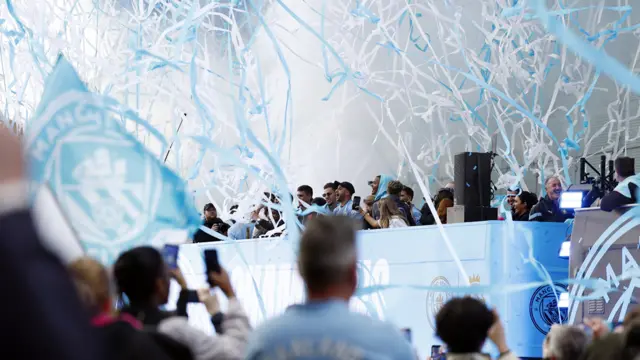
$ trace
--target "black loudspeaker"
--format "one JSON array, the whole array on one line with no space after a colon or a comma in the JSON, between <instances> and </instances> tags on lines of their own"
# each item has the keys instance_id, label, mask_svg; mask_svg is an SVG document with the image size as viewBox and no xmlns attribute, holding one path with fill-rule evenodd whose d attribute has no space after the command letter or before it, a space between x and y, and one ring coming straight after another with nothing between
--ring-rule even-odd
<instances>
[{"instance_id":1,"label":"black loudspeaker","mask_svg":"<svg viewBox=\"0 0 640 360\"><path fill-rule=\"evenodd\" d=\"M456 205L462 205L467 208L476 207L489 207L491 193L490 189L491 173L491 155L488 153L474 153L466 152L455 155L454 162L454 181L455 185L454 194Z\"/></svg>"}]
</instances>

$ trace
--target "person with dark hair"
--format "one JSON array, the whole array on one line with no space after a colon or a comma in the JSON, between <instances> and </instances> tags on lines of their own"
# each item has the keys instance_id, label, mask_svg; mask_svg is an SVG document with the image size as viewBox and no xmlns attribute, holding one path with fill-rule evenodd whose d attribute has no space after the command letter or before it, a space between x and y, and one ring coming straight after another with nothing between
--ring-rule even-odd
<instances>
[{"instance_id":1,"label":"person with dark hair","mask_svg":"<svg viewBox=\"0 0 640 360\"><path fill-rule=\"evenodd\" d=\"M241 359L244 353L247 337L251 327L248 318L236 297L227 272L223 269L218 273L210 271L207 275L210 284L218 286L228 299L228 313L222 314L215 296L204 293L199 293L210 315L213 325L219 333L217 337L212 337L189 325L187 318L162 311L158 308L168 302L170 274L178 279L179 269L169 270L160 253L152 247L137 247L121 254L114 264L113 270L118 290L128 298L129 302L122 311L140 320L145 327L154 329L159 333L186 347L197 360L218 359Z\"/></svg>"},{"instance_id":2,"label":"person with dark hair","mask_svg":"<svg viewBox=\"0 0 640 360\"><path fill-rule=\"evenodd\" d=\"M224 221L218 217L217 210L215 206L211 203L207 203L204 207L203 211L204 221L203 226L207 228L211 229L216 232L220 233L220 228L224 223ZM219 241L221 240L207 233L200 229L198 229L193 237L193 243L199 243Z\"/></svg>"},{"instance_id":3,"label":"person with dark hair","mask_svg":"<svg viewBox=\"0 0 640 360\"><path fill-rule=\"evenodd\" d=\"M407 186L404 186L400 194L400 200L409 206L411 210L411 214L413 218L416 225L420 224L421 213L419 209L412 203L414 197L414 193L413 189Z\"/></svg>"},{"instance_id":4,"label":"person with dark hair","mask_svg":"<svg viewBox=\"0 0 640 360\"><path fill-rule=\"evenodd\" d=\"M637 195L638 188L640 185L640 175L635 175L635 162L633 158L625 157L620 157L615 160L614 165L618 184L614 190L601 199L600 208L604 211L611 211L620 207L638 202Z\"/></svg>"},{"instance_id":5,"label":"person with dark hair","mask_svg":"<svg viewBox=\"0 0 640 360\"><path fill-rule=\"evenodd\" d=\"M326 203L325 207L328 213L332 213L334 211L338 204L336 197L336 193L337 189L340 184L337 180L324 185L323 198L325 199Z\"/></svg>"},{"instance_id":6,"label":"person with dark hair","mask_svg":"<svg viewBox=\"0 0 640 360\"><path fill-rule=\"evenodd\" d=\"M532 207L536 205L538 201L536 195L527 191L523 191L515 197L512 208L512 221L529 221L529 217Z\"/></svg>"},{"instance_id":7,"label":"person with dark hair","mask_svg":"<svg viewBox=\"0 0 640 360\"><path fill-rule=\"evenodd\" d=\"M301 237L297 254L297 268L304 283L307 295L306 302L291 306L280 316L266 321L252 334L245 359L250 360L273 359L368 359L415 360L415 354L409 343L398 329L387 323L349 309L349 302L355 293L358 283L358 254L356 240L356 232L360 227L360 223L344 216L321 216L310 221Z\"/></svg>"},{"instance_id":8,"label":"person with dark hair","mask_svg":"<svg viewBox=\"0 0 640 360\"><path fill-rule=\"evenodd\" d=\"M337 215L348 216L359 220L363 219L359 211L353 208L353 204L352 197L355 192L355 188L351 183L347 182L342 182L338 187L337 191L337 195L338 205L332 214Z\"/></svg>"},{"instance_id":9,"label":"person with dark hair","mask_svg":"<svg viewBox=\"0 0 640 360\"><path fill-rule=\"evenodd\" d=\"M433 204L436 211L437 215L443 225L447 223L447 209L454 206L454 197L453 193L450 188L441 188L433 199ZM437 223L427 203L425 203L421 210L420 225L433 225Z\"/></svg>"},{"instance_id":10,"label":"person with dark hair","mask_svg":"<svg viewBox=\"0 0 640 360\"><path fill-rule=\"evenodd\" d=\"M454 298L445 304L436 315L436 335L446 344L448 351L446 360L456 360L460 359L471 360L478 360L486 358L480 352L488 336L495 345L500 353L499 360L518 360L517 356L510 351L507 345L503 326L497 312L489 310L483 302L471 297Z\"/></svg>"},{"instance_id":11,"label":"person with dark hair","mask_svg":"<svg viewBox=\"0 0 640 360\"><path fill-rule=\"evenodd\" d=\"M298 204L298 208L300 212L304 212L310 206L313 199L313 190L310 186L306 185L298 186L297 192ZM307 221L315 215L315 213L310 213L305 215L301 214L297 217L302 225L305 225L306 221Z\"/></svg>"},{"instance_id":12,"label":"person with dark hair","mask_svg":"<svg viewBox=\"0 0 640 360\"><path fill-rule=\"evenodd\" d=\"M300 203L299 206L300 209L306 209L313 199L313 190L310 186L306 185L302 185L298 187L297 192L297 197Z\"/></svg>"},{"instance_id":13,"label":"person with dark hair","mask_svg":"<svg viewBox=\"0 0 640 360\"><path fill-rule=\"evenodd\" d=\"M562 222L573 217L573 213L560 208L559 203L560 197L563 190L559 177L553 176L546 179L545 186L546 196L540 199L538 203L533 206L529 217L529 221L548 222Z\"/></svg>"}]
</instances>

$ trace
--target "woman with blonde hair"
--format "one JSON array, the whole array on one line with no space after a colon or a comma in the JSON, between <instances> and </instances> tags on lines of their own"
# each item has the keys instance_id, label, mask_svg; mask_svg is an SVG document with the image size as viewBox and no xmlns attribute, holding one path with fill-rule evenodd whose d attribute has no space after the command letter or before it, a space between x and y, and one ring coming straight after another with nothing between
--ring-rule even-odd
<instances>
[{"instance_id":1,"label":"woman with blonde hair","mask_svg":"<svg viewBox=\"0 0 640 360\"><path fill-rule=\"evenodd\" d=\"M379 206L380 216L380 220L375 220L368 212L361 210L364 216L365 221L373 228L394 228L409 227L408 222L402 213L398 208L394 200L390 198L384 198L378 202Z\"/></svg>"},{"instance_id":2,"label":"woman with blonde hair","mask_svg":"<svg viewBox=\"0 0 640 360\"><path fill-rule=\"evenodd\" d=\"M68 270L75 284L80 297L86 309L92 317L92 325L99 330L106 343L106 348L109 352L107 358L120 360L155 359L166 360L170 359L152 337L138 330L142 329L141 323L128 314L117 315L113 310L109 276L104 266L94 259L87 257L83 257L72 262L69 266Z\"/></svg>"}]
</instances>

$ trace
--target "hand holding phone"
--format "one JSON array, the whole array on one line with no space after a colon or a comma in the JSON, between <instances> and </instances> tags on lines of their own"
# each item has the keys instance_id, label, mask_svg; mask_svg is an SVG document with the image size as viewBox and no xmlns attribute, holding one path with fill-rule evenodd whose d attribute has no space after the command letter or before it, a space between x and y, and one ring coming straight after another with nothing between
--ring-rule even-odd
<instances>
[{"instance_id":1,"label":"hand holding phone","mask_svg":"<svg viewBox=\"0 0 640 360\"><path fill-rule=\"evenodd\" d=\"M217 250L213 249L209 249L204 252L207 274L207 280L212 287L218 286L225 295L229 298L235 297L235 292L231 285L228 273L220 266L218 258Z\"/></svg>"},{"instance_id":2,"label":"hand holding phone","mask_svg":"<svg viewBox=\"0 0 640 360\"><path fill-rule=\"evenodd\" d=\"M178 258L179 250L179 246L177 245L165 244L165 245L162 252L163 258L169 269L173 270L178 268L177 262Z\"/></svg>"},{"instance_id":3,"label":"hand holding phone","mask_svg":"<svg viewBox=\"0 0 640 360\"><path fill-rule=\"evenodd\" d=\"M204 251L205 263L207 271L207 273L211 273L212 272L216 273L220 273L220 269L221 270L218 258L218 254L216 249L208 249Z\"/></svg>"},{"instance_id":4,"label":"hand holding phone","mask_svg":"<svg viewBox=\"0 0 640 360\"><path fill-rule=\"evenodd\" d=\"M354 210L358 211L360 208L361 197L355 195L352 201L352 210Z\"/></svg>"}]
</instances>

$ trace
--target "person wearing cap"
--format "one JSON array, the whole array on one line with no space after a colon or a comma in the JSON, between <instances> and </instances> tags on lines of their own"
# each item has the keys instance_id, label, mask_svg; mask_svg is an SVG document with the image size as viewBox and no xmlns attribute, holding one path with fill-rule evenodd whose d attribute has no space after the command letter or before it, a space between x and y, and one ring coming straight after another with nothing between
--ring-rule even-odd
<instances>
[{"instance_id":1,"label":"person wearing cap","mask_svg":"<svg viewBox=\"0 0 640 360\"><path fill-rule=\"evenodd\" d=\"M355 192L355 188L351 183L347 182L341 182L338 187L336 191L338 204L334 210L332 214L351 217L360 220L364 219L363 218L359 211L353 209L353 204L352 197Z\"/></svg>"},{"instance_id":2,"label":"person wearing cap","mask_svg":"<svg viewBox=\"0 0 640 360\"><path fill-rule=\"evenodd\" d=\"M204 207L203 211L204 215L204 222L203 226L207 228L211 229L216 232L220 232L221 227L224 223L217 215L217 210L212 203L207 203ZM199 243L217 241L221 240L199 229L194 235L193 240L194 243Z\"/></svg>"}]
</instances>

